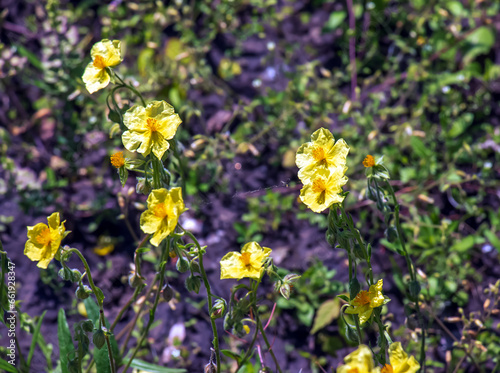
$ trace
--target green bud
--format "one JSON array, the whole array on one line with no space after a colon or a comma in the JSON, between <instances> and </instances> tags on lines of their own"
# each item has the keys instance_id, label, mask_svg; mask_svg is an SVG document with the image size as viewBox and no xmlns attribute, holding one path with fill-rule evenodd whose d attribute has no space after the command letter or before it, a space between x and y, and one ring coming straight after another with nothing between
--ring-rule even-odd
<instances>
[{"instance_id":1,"label":"green bud","mask_svg":"<svg viewBox=\"0 0 500 373\"><path fill-rule=\"evenodd\" d=\"M79 299L87 299L92 292L91 288L89 286L85 285L81 286L78 286L75 292L76 297Z\"/></svg>"},{"instance_id":2,"label":"green bud","mask_svg":"<svg viewBox=\"0 0 500 373\"><path fill-rule=\"evenodd\" d=\"M137 178L136 191L138 194L141 193L148 196L152 189L151 183L147 178L143 178L139 177Z\"/></svg>"},{"instance_id":3,"label":"green bud","mask_svg":"<svg viewBox=\"0 0 500 373\"><path fill-rule=\"evenodd\" d=\"M105 335L103 330L100 329L93 333L93 344L99 349L100 349L104 346L105 342Z\"/></svg>"},{"instance_id":4,"label":"green bud","mask_svg":"<svg viewBox=\"0 0 500 373\"><path fill-rule=\"evenodd\" d=\"M205 366L204 371L204 373L216 373L217 371L217 365L212 361L211 361Z\"/></svg>"},{"instance_id":5,"label":"green bud","mask_svg":"<svg viewBox=\"0 0 500 373\"><path fill-rule=\"evenodd\" d=\"M234 322L230 314L229 313L224 317L224 321L223 324L224 330L229 330L233 327L234 323Z\"/></svg>"},{"instance_id":6,"label":"green bud","mask_svg":"<svg viewBox=\"0 0 500 373\"><path fill-rule=\"evenodd\" d=\"M335 232L332 230L328 229L325 236L326 240L330 246L334 247L337 240Z\"/></svg>"},{"instance_id":7,"label":"green bud","mask_svg":"<svg viewBox=\"0 0 500 373\"><path fill-rule=\"evenodd\" d=\"M138 287L142 284L143 284L143 280L135 271L131 271L129 274L128 279L129 285L134 289Z\"/></svg>"},{"instance_id":8,"label":"green bud","mask_svg":"<svg viewBox=\"0 0 500 373\"><path fill-rule=\"evenodd\" d=\"M72 274L72 282L76 282L80 281L81 277L82 277L82 273L77 269L73 269L71 270Z\"/></svg>"},{"instance_id":9,"label":"green bud","mask_svg":"<svg viewBox=\"0 0 500 373\"><path fill-rule=\"evenodd\" d=\"M366 260L367 258L366 252L365 248L359 245L360 244L355 244L354 247L354 254L358 259L362 260Z\"/></svg>"},{"instance_id":10,"label":"green bud","mask_svg":"<svg viewBox=\"0 0 500 373\"><path fill-rule=\"evenodd\" d=\"M353 343L358 344L359 344L359 337L356 330L353 328L351 328L347 323L346 325L346 331L345 335L348 340Z\"/></svg>"},{"instance_id":11,"label":"green bud","mask_svg":"<svg viewBox=\"0 0 500 373\"><path fill-rule=\"evenodd\" d=\"M190 268L192 272L197 273L201 273L200 267L198 263L194 260L190 262Z\"/></svg>"},{"instance_id":12,"label":"green bud","mask_svg":"<svg viewBox=\"0 0 500 373\"><path fill-rule=\"evenodd\" d=\"M283 297L287 300L289 300L290 296L291 288L289 284L285 282L280 287L280 292Z\"/></svg>"},{"instance_id":13,"label":"green bud","mask_svg":"<svg viewBox=\"0 0 500 373\"><path fill-rule=\"evenodd\" d=\"M225 301L221 299L217 299L214 304L210 312L210 317L213 319L221 318L224 314L226 311L226 303Z\"/></svg>"},{"instance_id":14,"label":"green bud","mask_svg":"<svg viewBox=\"0 0 500 373\"><path fill-rule=\"evenodd\" d=\"M182 256L179 256L176 265L176 267L179 272L184 273L189 270L189 264L187 260Z\"/></svg>"},{"instance_id":15,"label":"green bud","mask_svg":"<svg viewBox=\"0 0 500 373\"><path fill-rule=\"evenodd\" d=\"M168 285L165 285L162 291L162 295L165 301L169 302L173 298L174 294L174 292L172 288L167 284Z\"/></svg>"},{"instance_id":16,"label":"green bud","mask_svg":"<svg viewBox=\"0 0 500 373\"><path fill-rule=\"evenodd\" d=\"M201 277L197 276L190 275L186 280L185 283L186 289L191 292L192 291L198 294L201 284Z\"/></svg>"},{"instance_id":17,"label":"green bud","mask_svg":"<svg viewBox=\"0 0 500 373\"><path fill-rule=\"evenodd\" d=\"M82 329L86 332L92 332L94 329L94 323L90 320L86 320L81 323Z\"/></svg>"},{"instance_id":18,"label":"green bud","mask_svg":"<svg viewBox=\"0 0 500 373\"><path fill-rule=\"evenodd\" d=\"M387 228L384 233L388 241L392 243L397 241L398 239L398 234L396 228L392 226L391 226Z\"/></svg>"},{"instance_id":19,"label":"green bud","mask_svg":"<svg viewBox=\"0 0 500 373\"><path fill-rule=\"evenodd\" d=\"M64 267L59 270L58 275L62 280L67 281L72 281L73 279L73 274L71 270L66 267Z\"/></svg>"}]
</instances>

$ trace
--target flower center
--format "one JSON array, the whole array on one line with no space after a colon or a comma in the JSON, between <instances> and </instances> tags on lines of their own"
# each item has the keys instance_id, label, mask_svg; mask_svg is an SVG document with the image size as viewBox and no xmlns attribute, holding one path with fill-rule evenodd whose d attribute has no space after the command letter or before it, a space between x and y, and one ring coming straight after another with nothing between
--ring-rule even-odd
<instances>
[{"instance_id":1,"label":"flower center","mask_svg":"<svg viewBox=\"0 0 500 373\"><path fill-rule=\"evenodd\" d=\"M312 155L315 160L315 161L319 162L325 160L326 158L325 152L323 147L319 146L315 146L315 147L312 152Z\"/></svg>"},{"instance_id":2,"label":"flower center","mask_svg":"<svg viewBox=\"0 0 500 373\"><path fill-rule=\"evenodd\" d=\"M123 155L123 151L119 151L119 152L113 154L110 158L111 163L114 167L119 168L125 165L125 160Z\"/></svg>"},{"instance_id":3,"label":"flower center","mask_svg":"<svg viewBox=\"0 0 500 373\"><path fill-rule=\"evenodd\" d=\"M147 118L146 122L146 126L151 132L155 132L158 131L159 127L159 123L156 119L152 118Z\"/></svg>"},{"instance_id":4,"label":"flower center","mask_svg":"<svg viewBox=\"0 0 500 373\"><path fill-rule=\"evenodd\" d=\"M369 293L368 291L362 291L358 293L353 302L354 305L361 306L368 304L370 304L370 300Z\"/></svg>"},{"instance_id":5,"label":"flower center","mask_svg":"<svg viewBox=\"0 0 500 373\"><path fill-rule=\"evenodd\" d=\"M166 205L163 203L159 203L154 207L153 212L155 216L160 218L163 219L168 216Z\"/></svg>"},{"instance_id":6,"label":"flower center","mask_svg":"<svg viewBox=\"0 0 500 373\"><path fill-rule=\"evenodd\" d=\"M247 252L241 254L241 260L245 266L246 267L252 267L251 262L251 254Z\"/></svg>"},{"instance_id":7,"label":"flower center","mask_svg":"<svg viewBox=\"0 0 500 373\"><path fill-rule=\"evenodd\" d=\"M394 371L391 365L387 364L382 368L381 373L394 373Z\"/></svg>"},{"instance_id":8,"label":"flower center","mask_svg":"<svg viewBox=\"0 0 500 373\"><path fill-rule=\"evenodd\" d=\"M50 230L48 227L46 227L38 234L36 238L36 242L44 246L50 243L51 239Z\"/></svg>"},{"instance_id":9,"label":"flower center","mask_svg":"<svg viewBox=\"0 0 500 373\"><path fill-rule=\"evenodd\" d=\"M103 57L99 55L97 55L94 59L93 65L97 68L102 69L104 69L106 66L105 61Z\"/></svg>"},{"instance_id":10,"label":"flower center","mask_svg":"<svg viewBox=\"0 0 500 373\"><path fill-rule=\"evenodd\" d=\"M315 193L321 193L325 191L326 189L326 184L324 179L320 177L315 179L314 180L312 186L312 191Z\"/></svg>"},{"instance_id":11,"label":"flower center","mask_svg":"<svg viewBox=\"0 0 500 373\"><path fill-rule=\"evenodd\" d=\"M359 372L358 368L354 367L356 368L352 368L348 370L348 373L359 373Z\"/></svg>"}]
</instances>

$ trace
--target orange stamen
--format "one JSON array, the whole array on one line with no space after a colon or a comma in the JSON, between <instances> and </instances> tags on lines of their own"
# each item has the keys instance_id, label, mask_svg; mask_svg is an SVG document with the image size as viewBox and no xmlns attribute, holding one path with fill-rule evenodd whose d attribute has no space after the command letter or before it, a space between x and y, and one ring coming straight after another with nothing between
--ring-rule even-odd
<instances>
[{"instance_id":1,"label":"orange stamen","mask_svg":"<svg viewBox=\"0 0 500 373\"><path fill-rule=\"evenodd\" d=\"M371 155L367 155L363 162L364 167L368 168L376 166L375 165L375 160L373 156Z\"/></svg>"}]
</instances>

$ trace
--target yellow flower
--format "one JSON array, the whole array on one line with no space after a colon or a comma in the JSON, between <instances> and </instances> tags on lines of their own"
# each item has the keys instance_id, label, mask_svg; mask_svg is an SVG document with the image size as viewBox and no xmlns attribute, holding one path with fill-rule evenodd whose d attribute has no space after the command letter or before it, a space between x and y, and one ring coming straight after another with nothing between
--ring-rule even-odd
<instances>
[{"instance_id":1,"label":"yellow flower","mask_svg":"<svg viewBox=\"0 0 500 373\"><path fill-rule=\"evenodd\" d=\"M101 256L105 256L109 254L114 251L115 247L113 244L109 244L105 246L98 246L93 249L93 250L97 255Z\"/></svg>"},{"instance_id":2,"label":"yellow flower","mask_svg":"<svg viewBox=\"0 0 500 373\"><path fill-rule=\"evenodd\" d=\"M60 224L60 217L58 212L55 212L48 217L48 226L43 223L39 223L34 226L27 226L27 234L28 240L25 245L24 254L33 261L40 261L37 265L38 267L46 269L51 260L55 257L59 250L61 240L65 237L66 233L64 225L65 221Z\"/></svg>"},{"instance_id":3,"label":"yellow flower","mask_svg":"<svg viewBox=\"0 0 500 373\"><path fill-rule=\"evenodd\" d=\"M296 164L299 169L298 177L304 184L310 182L311 179L314 179L315 175L318 170L335 169L346 170L346 158L349 151L349 147L343 139L340 139L336 142L331 132L324 128L320 128L311 135L311 142L304 143L297 151L296 158Z\"/></svg>"},{"instance_id":4,"label":"yellow flower","mask_svg":"<svg viewBox=\"0 0 500 373\"><path fill-rule=\"evenodd\" d=\"M268 257L272 250L266 247L262 247L256 242L249 242L243 246L241 253L235 252L229 252L220 260L221 270L221 279L239 279L247 277L259 280L264 270L263 264L264 260Z\"/></svg>"},{"instance_id":5,"label":"yellow flower","mask_svg":"<svg viewBox=\"0 0 500 373\"><path fill-rule=\"evenodd\" d=\"M335 203L340 203L343 201L344 197L340 195L343 186L347 183L348 179L344 174L348 167L340 168L332 168L331 171L325 170L320 170L315 173L309 183L306 183L303 187L300 194L300 200L315 212L320 213Z\"/></svg>"},{"instance_id":6,"label":"yellow flower","mask_svg":"<svg viewBox=\"0 0 500 373\"><path fill-rule=\"evenodd\" d=\"M181 188L177 187L169 191L166 189L156 189L151 192L147 200L148 209L141 214L140 221L140 226L144 233L153 234L150 241L152 245L156 246L172 232L173 232L177 224L179 216L186 210L183 200Z\"/></svg>"},{"instance_id":7,"label":"yellow flower","mask_svg":"<svg viewBox=\"0 0 500 373\"><path fill-rule=\"evenodd\" d=\"M169 145L168 141L173 138L179 125L182 122L178 114L175 113L173 107L165 101L152 101L146 108L136 105L129 109L124 116L124 123L128 130L123 133L122 140L125 147L130 151L136 150L146 156L152 151L158 159L161 159L165 151L169 149Z\"/></svg>"},{"instance_id":8,"label":"yellow flower","mask_svg":"<svg viewBox=\"0 0 500 373\"><path fill-rule=\"evenodd\" d=\"M371 155L367 155L363 161L363 166L366 168L374 167L376 164L374 157Z\"/></svg>"},{"instance_id":9,"label":"yellow flower","mask_svg":"<svg viewBox=\"0 0 500 373\"><path fill-rule=\"evenodd\" d=\"M389 359L391 364L386 364L382 369L381 373L416 373L420 369L420 365L417 361L413 356L408 357L407 353L403 350L400 342L395 342L390 345L389 350Z\"/></svg>"},{"instance_id":10,"label":"yellow flower","mask_svg":"<svg viewBox=\"0 0 500 373\"><path fill-rule=\"evenodd\" d=\"M373 359L371 350L366 345L360 345L357 350L348 355L344 359L345 365L338 366L337 373L380 373L380 368L375 366Z\"/></svg>"},{"instance_id":11,"label":"yellow flower","mask_svg":"<svg viewBox=\"0 0 500 373\"><path fill-rule=\"evenodd\" d=\"M82 78L85 84L87 89L91 94L106 87L110 81L110 75L106 68L118 65L122 61L120 47L121 41L116 40L111 41L107 39L104 39L93 46L91 50L91 56L93 61L87 65Z\"/></svg>"},{"instance_id":12,"label":"yellow flower","mask_svg":"<svg viewBox=\"0 0 500 373\"><path fill-rule=\"evenodd\" d=\"M350 305L354 308L348 307L346 308L345 312L349 314L359 314L360 324L364 324L370 317L372 313L374 308L381 306L389 301L385 299L384 295L382 293L383 281L381 278L375 285L371 285L368 291L360 291L355 298L351 300Z\"/></svg>"},{"instance_id":13,"label":"yellow flower","mask_svg":"<svg viewBox=\"0 0 500 373\"><path fill-rule=\"evenodd\" d=\"M125 165L125 160L123 155L123 151L121 151L114 153L110 158L111 164L116 168L120 168Z\"/></svg>"}]
</instances>

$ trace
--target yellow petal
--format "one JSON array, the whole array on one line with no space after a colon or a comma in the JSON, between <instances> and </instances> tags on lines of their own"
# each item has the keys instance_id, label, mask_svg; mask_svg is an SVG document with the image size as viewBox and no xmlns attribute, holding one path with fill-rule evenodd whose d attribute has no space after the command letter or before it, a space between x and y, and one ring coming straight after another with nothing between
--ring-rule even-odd
<instances>
[{"instance_id":1,"label":"yellow petal","mask_svg":"<svg viewBox=\"0 0 500 373\"><path fill-rule=\"evenodd\" d=\"M156 157L161 160L165 151L169 149L170 145L166 139L158 132L159 133L155 133L152 137L152 149L153 155L154 153Z\"/></svg>"},{"instance_id":2,"label":"yellow petal","mask_svg":"<svg viewBox=\"0 0 500 373\"><path fill-rule=\"evenodd\" d=\"M87 65L87 66L82 77L82 79L85 84L87 89L91 94L99 90L104 88L108 85L110 81L110 77L107 71L104 69L99 68L94 66L92 62Z\"/></svg>"},{"instance_id":3,"label":"yellow petal","mask_svg":"<svg viewBox=\"0 0 500 373\"><path fill-rule=\"evenodd\" d=\"M366 345L360 345L357 350L348 355L344 359L345 365L339 366L336 373L351 373L355 372L360 373L376 373L380 372L380 368L376 367L374 363L371 350Z\"/></svg>"},{"instance_id":4,"label":"yellow petal","mask_svg":"<svg viewBox=\"0 0 500 373\"><path fill-rule=\"evenodd\" d=\"M406 353L403 349L400 342L395 342L390 345L389 350L389 358L391 365L393 368L394 373L416 373L420 367L420 365L413 356L408 357Z\"/></svg>"},{"instance_id":5,"label":"yellow petal","mask_svg":"<svg viewBox=\"0 0 500 373\"><path fill-rule=\"evenodd\" d=\"M148 209L141 214L140 221L140 225L141 229L144 233L151 234L155 233L159 228L161 224L162 220L163 219L158 217L154 214L153 210Z\"/></svg>"},{"instance_id":6,"label":"yellow petal","mask_svg":"<svg viewBox=\"0 0 500 373\"><path fill-rule=\"evenodd\" d=\"M134 105L125 113L123 118L124 124L127 128L133 131L140 131L145 132L145 125L148 115L145 108L139 105Z\"/></svg>"},{"instance_id":7,"label":"yellow petal","mask_svg":"<svg viewBox=\"0 0 500 373\"><path fill-rule=\"evenodd\" d=\"M91 50L91 56L94 61L97 56L101 56L104 61L106 67L112 67L118 65L122 61L121 54L121 42L117 40L111 41L107 39L104 39L93 46Z\"/></svg>"},{"instance_id":8,"label":"yellow petal","mask_svg":"<svg viewBox=\"0 0 500 373\"><path fill-rule=\"evenodd\" d=\"M244 273L241 261L241 254L236 252L229 252L222 258L220 262L221 270L221 279L240 279L244 277L245 273Z\"/></svg>"},{"instance_id":9,"label":"yellow petal","mask_svg":"<svg viewBox=\"0 0 500 373\"><path fill-rule=\"evenodd\" d=\"M160 129L159 131L165 139L169 140L173 138L174 137L178 127L182 122L178 114L172 114L174 115L164 116L163 114L161 119L158 119L160 123Z\"/></svg>"},{"instance_id":10,"label":"yellow petal","mask_svg":"<svg viewBox=\"0 0 500 373\"><path fill-rule=\"evenodd\" d=\"M138 147L139 147L143 140L143 137L136 132L126 131L122 134L122 140L124 147L128 150L132 152L136 151Z\"/></svg>"},{"instance_id":11,"label":"yellow petal","mask_svg":"<svg viewBox=\"0 0 500 373\"><path fill-rule=\"evenodd\" d=\"M369 292L370 296L370 307L375 308L380 306L384 304L384 299L385 299L382 293L383 280L381 278L375 285L371 285L370 288Z\"/></svg>"}]
</instances>

